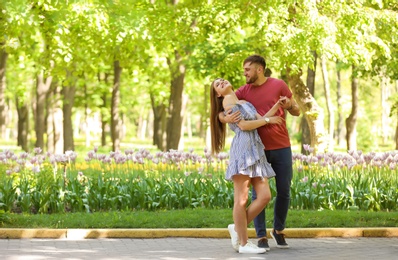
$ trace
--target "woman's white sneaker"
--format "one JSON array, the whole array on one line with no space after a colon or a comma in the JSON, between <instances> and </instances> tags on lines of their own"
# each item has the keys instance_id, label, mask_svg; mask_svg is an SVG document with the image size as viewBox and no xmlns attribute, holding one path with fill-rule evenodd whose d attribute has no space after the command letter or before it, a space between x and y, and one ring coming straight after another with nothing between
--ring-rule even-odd
<instances>
[{"instance_id":1,"label":"woman's white sneaker","mask_svg":"<svg viewBox=\"0 0 398 260\"><path fill-rule=\"evenodd\" d=\"M239 240L237 232L235 230L235 226L234 224L230 224L228 225L228 229L231 239L231 243L234 249L238 252L239 250Z\"/></svg>"},{"instance_id":2,"label":"woman's white sneaker","mask_svg":"<svg viewBox=\"0 0 398 260\"><path fill-rule=\"evenodd\" d=\"M263 248L260 248L254 244L249 241L248 241L246 245L244 246L240 245L239 248L239 253L246 254L244 253L260 254L264 253L267 251Z\"/></svg>"}]
</instances>

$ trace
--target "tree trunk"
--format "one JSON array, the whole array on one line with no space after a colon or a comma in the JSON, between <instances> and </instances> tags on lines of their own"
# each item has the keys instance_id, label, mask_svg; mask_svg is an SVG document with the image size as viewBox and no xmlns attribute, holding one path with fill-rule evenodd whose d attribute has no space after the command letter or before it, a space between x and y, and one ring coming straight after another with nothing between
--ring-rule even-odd
<instances>
[{"instance_id":1,"label":"tree trunk","mask_svg":"<svg viewBox=\"0 0 398 260\"><path fill-rule=\"evenodd\" d=\"M312 97L316 96L315 95L315 81L316 71L317 59L317 55L315 51L313 51L314 61L313 65L315 69L311 69L309 66L307 72L307 86L308 90ZM310 130L308 124L307 119L304 115L301 119L300 126L302 135L301 144L301 153L304 154L306 153L304 146L306 144L310 144L311 142Z\"/></svg>"},{"instance_id":2,"label":"tree trunk","mask_svg":"<svg viewBox=\"0 0 398 260\"><path fill-rule=\"evenodd\" d=\"M398 150L398 123L396 124L395 133L395 150ZM398 115L397 118L398 120Z\"/></svg>"},{"instance_id":3,"label":"tree trunk","mask_svg":"<svg viewBox=\"0 0 398 260\"><path fill-rule=\"evenodd\" d=\"M326 58L322 55L321 60L322 74L324 83L324 87L325 97L328 114L328 130L329 128L327 140L328 150L329 151L333 151L334 149L334 110L331 98L330 91L330 84L328 76L327 63Z\"/></svg>"},{"instance_id":4,"label":"tree trunk","mask_svg":"<svg viewBox=\"0 0 398 260\"><path fill-rule=\"evenodd\" d=\"M113 151L118 151L120 147L120 122L119 124L120 118L119 114L120 92L120 81L122 69L118 60L114 62L114 80L112 89L111 112L111 127L112 147Z\"/></svg>"},{"instance_id":5,"label":"tree trunk","mask_svg":"<svg viewBox=\"0 0 398 260\"><path fill-rule=\"evenodd\" d=\"M324 121L324 116L322 108L318 104L300 78L301 72L298 74L291 74L289 67L287 71L288 75L288 81L289 85L292 90L295 99L298 104L300 109L303 113L307 120L310 131L311 142L310 144L314 149L314 153L321 152L325 150L325 144Z\"/></svg>"},{"instance_id":6,"label":"tree trunk","mask_svg":"<svg viewBox=\"0 0 398 260\"><path fill-rule=\"evenodd\" d=\"M157 105L155 103L154 93L150 93L151 105L153 112L154 117L153 124L153 145L156 145L159 150L164 151L166 146L165 138L165 132L166 110L166 105L162 103Z\"/></svg>"},{"instance_id":7,"label":"tree trunk","mask_svg":"<svg viewBox=\"0 0 398 260\"><path fill-rule=\"evenodd\" d=\"M207 135L208 123L209 103L209 88L205 83L204 88L204 94L203 105L204 109L202 113L201 111L200 117L199 126L199 137L204 138L202 139L206 142Z\"/></svg>"},{"instance_id":8,"label":"tree trunk","mask_svg":"<svg viewBox=\"0 0 398 260\"><path fill-rule=\"evenodd\" d=\"M147 111L144 107L141 107L140 111L138 112L139 114L137 126L137 138L141 140L145 140L146 137L148 132L148 120L149 116L144 113Z\"/></svg>"},{"instance_id":9,"label":"tree trunk","mask_svg":"<svg viewBox=\"0 0 398 260\"><path fill-rule=\"evenodd\" d=\"M84 84L83 88L84 90L84 97L85 101L84 110L84 120L85 138L85 145L87 148L91 146L91 137L89 119L89 115L88 98L89 98L87 92L87 84Z\"/></svg>"},{"instance_id":10,"label":"tree trunk","mask_svg":"<svg viewBox=\"0 0 398 260\"><path fill-rule=\"evenodd\" d=\"M352 98L351 102L352 106L350 115L349 116L346 120L346 126L347 132L346 136L347 144L347 150L353 150L353 151L357 150L356 135L357 113L358 115L358 80L355 75L355 66L352 66L352 71L351 94Z\"/></svg>"},{"instance_id":11,"label":"tree trunk","mask_svg":"<svg viewBox=\"0 0 398 260\"><path fill-rule=\"evenodd\" d=\"M39 147L44 149L44 136L46 129L46 97L51 85L52 80L51 76L44 78L44 73L40 72L37 76L36 88L35 121L35 126L36 138L35 147Z\"/></svg>"},{"instance_id":12,"label":"tree trunk","mask_svg":"<svg viewBox=\"0 0 398 260\"><path fill-rule=\"evenodd\" d=\"M51 84L50 90L46 96L46 104L47 112L46 119L47 147L47 151L51 153L57 154L61 154L64 152L63 129L63 116L61 108L62 104L60 92L61 90L58 83L58 80L54 79Z\"/></svg>"},{"instance_id":13,"label":"tree trunk","mask_svg":"<svg viewBox=\"0 0 398 260\"><path fill-rule=\"evenodd\" d=\"M343 117L342 110L342 105L343 99L342 101L341 86L341 75L340 70L337 65L337 107L338 115L337 134L337 142L340 147L344 145L343 144L345 139L345 130Z\"/></svg>"},{"instance_id":14,"label":"tree trunk","mask_svg":"<svg viewBox=\"0 0 398 260\"><path fill-rule=\"evenodd\" d=\"M106 146L106 128L108 120L105 112L108 108L108 104L107 100L108 96L107 95L107 91L103 91L102 93L101 100L102 98L101 113L101 145L102 147ZM104 77L104 81L105 85L108 85L108 78L109 74L107 73L105 73ZM98 74L98 78L100 82L101 81L100 74Z\"/></svg>"},{"instance_id":15,"label":"tree trunk","mask_svg":"<svg viewBox=\"0 0 398 260\"><path fill-rule=\"evenodd\" d=\"M388 99L391 95L391 93L389 85L389 79L382 75L381 78L380 82L381 86L381 132L383 144L388 144L390 139L388 138L392 135L389 134L390 119L389 116L389 112L391 108Z\"/></svg>"},{"instance_id":16,"label":"tree trunk","mask_svg":"<svg viewBox=\"0 0 398 260\"><path fill-rule=\"evenodd\" d=\"M29 124L29 108L27 104L26 103L20 104L20 102L18 96L16 96L16 106L18 118L17 128L18 130L17 141L17 145L21 147L25 152L28 152L29 148L28 142Z\"/></svg>"},{"instance_id":17,"label":"tree trunk","mask_svg":"<svg viewBox=\"0 0 398 260\"><path fill-rule=\"evenodd\" d=\"M189 99L187 95L183 95L182 110L181 108L182 114L182 118L181 129L180 134L181 132L180 140L178 146L178 150L184 150L185 146L184 148L185 139L184 137L185 135L186 130L185 128L185 124L187 120L187 116L188 116L186 112L186 107Z\"/></svg>"},{"instance_id":18,"label":"tree trunk","mask_svg":"<svg viewBox=\"0 0 398 260\"><path fill-rule=\"evenodd\" d=\"M170 94L169 109L167 125L167 141L166 150L174 149L178 149L179 142L181 133L182 121L182 96L184 85L185 72L186 68L182 61L182 57L176 52L174 57L176 58L175 63L172 63L168 60L170 72L171 72L171 89Z\"/></svg>"},{"instance_id":19,"label":"tree trunk","mask_svg":"<svg viewBox=\"0 0 398 260\"><path fill-rule=\"evenodd\" d=\"M64 148L64 152L69 150L73 151L75 150L74 143L73 129L72 116L72 109L74 104L75 90L76 92L75 80L71 79L72 75L68 70L67 75L67 79L62 88L62 92L61 92L63 99L62 109L63 115L63 130Z\"/></svg>"},{"instance_id":20,"label":"tree trunk","mask_svg":"<svg viewBox=\"0 0 398 260\"><path fill-rule=\"evenodd\" d=\"M0 43L0 137L5 137L6 127L6 116L7 112L6 105L5 93L6 85L6 66L8 57L8 53L4 50L3 45L4 47L4 43Z\"/></svg>"},{"instance_id":21,"label":"tree trunk","mask_svg":"<svg viewBox=\"0 0 398 260\"><path fill-rule=\"evenodd\" d=\"M398 150L398 112L397 110L396 115L397 121L395 129L395 150ZM395 83L395 91L397 94L398 90L398 80L396 80Z\"/></svg>"}]
</instances>

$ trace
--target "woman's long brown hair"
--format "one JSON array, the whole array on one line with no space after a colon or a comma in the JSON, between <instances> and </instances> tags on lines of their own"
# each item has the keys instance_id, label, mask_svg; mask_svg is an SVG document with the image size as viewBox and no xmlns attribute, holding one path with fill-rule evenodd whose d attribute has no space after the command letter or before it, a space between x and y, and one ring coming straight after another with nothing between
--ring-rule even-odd
<instances>
[{"instance_id":1,"label":"woman's long brown hair","mask_svg":"<svg viewBox=\"0 0 398 260\"><path fill-rule=\"evenodd\" d=\"M219 113L225 110L224 109L222 104L224 97L218 97L216 92L214 88L214 84L217 79L212 82L210 92L210 111L211 109L210 118L211 140L212 149L212 153L218 153L223 150L225 144L226 130L226 125L222 123L219 119Z\"/></svg>"}]
</instances>

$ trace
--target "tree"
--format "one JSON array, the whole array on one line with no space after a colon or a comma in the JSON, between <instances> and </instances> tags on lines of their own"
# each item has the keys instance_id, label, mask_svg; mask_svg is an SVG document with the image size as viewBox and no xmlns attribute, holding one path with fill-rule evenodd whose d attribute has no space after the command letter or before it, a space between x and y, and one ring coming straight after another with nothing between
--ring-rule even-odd
<instances>
[{"instance_id":1,"label":"tree","mask_svg":"<svg viewBox=\"0 0 398 260\"><path fill-rule=\"evenodd\" d=\"M315 97L315 80L316 72L317 56L316 52L313 52L314 57L313 68L312 66L308 66L307 73L307 78L306 85L311 96ZM300 125L302 138L301 141L301 153L305 154L307 152L305 149L304 145L307 145L311 143L310 129L308 124L307 119L304 115L301 120L301 127Z\"/></svg>"},{"instance_id":2,"label":"tree","mask_svg":"<svg viewBox=\"0 0 398 260\"><path fill-rule=\"evenodd\" d=\"M0 43L0 136L4 138L5 133L6 115L7 110L6 107L5 91L6 85L6 66L8 55L4 48L4 43ZM1 18L0 21L1 23Z\"/></svg>"},{"instance_id":3,"label":"tree","mask_svg":"<svg viewBox=\"0 0 398 260\"><path fill-rule=\"evenodd\" d=\"M328 149L329 151L333 151L334 143L334 110L331 98L330 89L330 84L328 74L328 70L326 62L326 58L327 57L323 56L321 58L321 62L322 74L324 82L324 88L326 104L327 109L328 113L328 134L327 141Z\"/></svg>"}]
</instances>

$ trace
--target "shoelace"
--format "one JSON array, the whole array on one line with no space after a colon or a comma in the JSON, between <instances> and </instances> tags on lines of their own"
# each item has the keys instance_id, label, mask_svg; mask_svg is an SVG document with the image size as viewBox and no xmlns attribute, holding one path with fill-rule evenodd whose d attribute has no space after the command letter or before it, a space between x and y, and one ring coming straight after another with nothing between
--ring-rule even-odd
<instances>
[{"instance_id":1,"label":"shoelace","mask_svg":"<svg viewBox=\"0 0 398 260\"><path fill-rule=\"evenodd\" d=\"M251 242L249 240L245 246L248 246L254 248L258 247L256 246Z\"/></svg>"}]
</instances>

